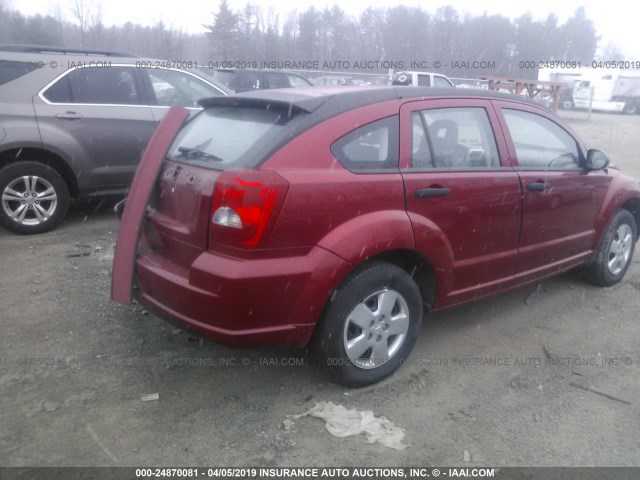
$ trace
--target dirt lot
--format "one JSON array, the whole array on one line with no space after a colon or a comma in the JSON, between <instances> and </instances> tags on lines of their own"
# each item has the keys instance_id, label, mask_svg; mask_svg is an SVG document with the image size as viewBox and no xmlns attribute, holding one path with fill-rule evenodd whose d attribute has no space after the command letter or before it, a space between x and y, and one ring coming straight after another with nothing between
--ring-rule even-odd
<instances>
[{"instance_id":1,"label":"dirt lot","mask_svg":"<svg viewBox=\"0 0 640 480\"><path fill-rule=\"evenodd\" d=\"M596 288L572 273L458 309L429 316L410 359L396 374L377 386L351 391L329 383L308 361L303 352L286 348L231 350L194 337L143 311L140 306L126 307L109 301L110 271L118 222L106 208L87 205L76 209L62 227L43 236L19 237L0 230L0 466L182 466L197 465L240 466L392 466L415 465L501 466L640 466L640 348L638 341L640 310L640 263L636 259L622 284L606 289ZM340 439L329 435L320 419L300 418L289 431L282 427L287 415L302 413L322 399L360 410L370 409L406 429L407 450L397 451L355 437ZM606 150L621 168L640 178L640 116L595 114L589 122L585 113L565 112L573 127L594 146ZM158 393L159 400L143 401L140 395Z\"/></svg>"}]
</instances>

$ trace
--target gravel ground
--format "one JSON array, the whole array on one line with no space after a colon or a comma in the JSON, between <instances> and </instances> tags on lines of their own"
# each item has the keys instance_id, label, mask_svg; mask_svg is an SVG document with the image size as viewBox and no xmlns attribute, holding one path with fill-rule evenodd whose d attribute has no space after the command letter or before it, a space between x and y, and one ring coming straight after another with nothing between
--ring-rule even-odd
<instances>
[{"instance_id":1,"label":"gravel ground","mask_svg":"<svg viewBox=\"0 0 640 480\"><path fill-rule=\"evenodd\" d=\"M140 306L125 307L109 301L111 261L119 223L105 206L84 205L75 209L61 228L41 236L19 237L0 230L0 466L304 466L308 465L351 466L457 465L471 466L640 466L640 347L638 341L640 266L636 259L622 284L606 289L595 287L571 273L453 310L429 316L410 359L395 375L375 386L351 391L331 383L310 364L302 351L289 348L228 349L193 336L145 312ZM299 418L289 430L282 424L288 415L303 413L321 400L373 412L406 429L407 449L398 451L356 437L339 439L329 434L319 418ZM589 121L585 112L560 112L591 146L604 149L622 169L640 178L640 116L593 114ZM158 400L143 401L142 395L156 393Z\"/></svg>"}]
</instances>

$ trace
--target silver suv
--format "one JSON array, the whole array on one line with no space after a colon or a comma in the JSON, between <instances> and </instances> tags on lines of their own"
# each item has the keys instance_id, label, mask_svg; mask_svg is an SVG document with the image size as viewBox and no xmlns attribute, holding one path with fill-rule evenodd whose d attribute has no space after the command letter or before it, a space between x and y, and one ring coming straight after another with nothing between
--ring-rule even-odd
<instances>
[{"instance_id":1,"label":"silver suv","mask_svg":"<svg viewBox=\"0 0 640 480\"><path fill-rule=\"evenodd\" d=\"M110 195L125 195L142 154L154 130L171 105L179 105L192 109L199 109L198 99L226 95L229 91L198 71L181 69L158 60L141 59L129 54L105 51L75 50L33 46L0 46L0 220L0 225L13 232L24 234L39 233L51 230L64 218L71 200Z\"/></svg>"}]
</instances>

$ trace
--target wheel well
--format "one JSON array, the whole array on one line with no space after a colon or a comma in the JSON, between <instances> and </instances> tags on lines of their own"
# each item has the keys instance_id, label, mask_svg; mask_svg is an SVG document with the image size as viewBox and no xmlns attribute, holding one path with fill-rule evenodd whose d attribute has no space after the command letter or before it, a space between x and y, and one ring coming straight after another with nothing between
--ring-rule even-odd
<instances>
[{"instance_id":1,"label":"wheel well","mask_svg":"<svg viewBox=\"0 0 640 480\"><path fill-rule=\"evenodd\" d=\"M630 199L622 205L622 208L628 210L633 216L635 220L637 229L640 229L640 200L636 199Z\"/></svg>"},{"instance_id":2,"label":"wheel well","mask_svg":"<svg viewBox=\"0 0 640 480\"><path fill-rule=\"evenodd\" d=\"M404 270L411 276L418 286L421 293L424 305L431 310L435 306L436 292L436 276L433 267L430 262L417 252L410 250L395 250L382 253L369 258L368 260L378 260L393 264Z\"/></svg>"},{"instance_id":3,"label":"wheel well","mask_svg":"<svg viewBox=\"0 0 640 480\"><path fill-rule=\"evenodd\" d=\"M68 190L71 197L77 198L79 193L79 189L76 176L71 168L66 161L59 156L49 151L42 149L30 147L15 148L4 151L0 153L0 168L10 164L22 161L31 161L41 163L54 169L63 179L67 185Z\"/></svg>"}]
</instances>

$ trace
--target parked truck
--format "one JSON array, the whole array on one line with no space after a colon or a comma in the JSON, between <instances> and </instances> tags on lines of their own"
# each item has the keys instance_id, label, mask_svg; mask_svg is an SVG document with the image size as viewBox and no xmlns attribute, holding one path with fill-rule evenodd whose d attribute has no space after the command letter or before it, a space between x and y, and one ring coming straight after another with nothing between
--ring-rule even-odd
<instances>
[{"instance_id":1,"label":"parked truck","mask_svg":"<svg viewBox=\"0 0 640 480\"><path fill-rule=\"evenodd\" d=\"M595 110L622 112L629 114L640 113L640 71L625 70L621 71L617 70L615 72L594 70L592 73L581 76L574 90L574 100L576 108L591 108Z\"/></svg>"},{"instance_id":2,"label":"parked truck","mask_svg":"<svg viewBox=\"0 0 640 480\"><path fill-rule=\"evenodd\" d=\"M576 82L580 80L582 76L590 74L594 71L589 67L572 68L566 67L556 67L552 68L540 68L538 72L538 81L562 82L565 84L560 90L559 106L563 109L571 109L575 108L575 104L573 96Z\"/></svg>"}]
</instances>

